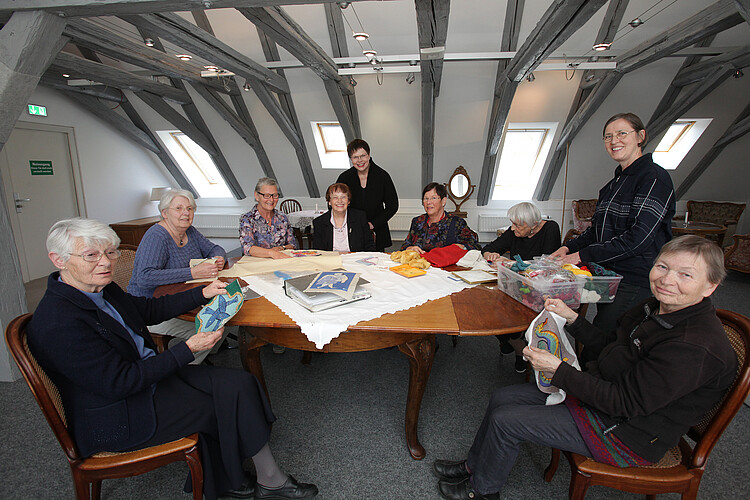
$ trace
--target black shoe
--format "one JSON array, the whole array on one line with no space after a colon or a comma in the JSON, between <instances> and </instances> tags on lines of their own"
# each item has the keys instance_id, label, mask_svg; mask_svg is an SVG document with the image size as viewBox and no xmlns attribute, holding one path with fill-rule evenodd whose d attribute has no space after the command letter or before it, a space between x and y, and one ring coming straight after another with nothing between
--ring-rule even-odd
<instances>
[{"instance_id":1,"label":"black shoe","mask_svg":"<svg viewBox=\"0 0 750 500\"><path fill-rule=\"evenodd\" d=\"M257 484L255 491L255 500L269 500L302 499L315 497L318 493L318 489L314 484L301 483L297 482L295 478L289 475L287 481L281 486L276 488L272 488Z\"/></svg>"},{"instance_id":2,"label":"black shoe","mask_svg":"<svg viewBox=\"0 0 750 500\"><path fill-rule=\"evenodd\" d=\"M500 343L500 351L502 355L510 355L514 353L515 351L514 347L508 342L504 341Z\"/></svg>"},{"instance_id":3,"label":"black shoe","mask_svg":"<svg viewBox=\"0 0 750 500\"><path fill-rule=\"evenodd\" d=\"M527 369L527 361L524 360L523 356L517 356L516 355L514 368L517 373L525 373Z\"/></svg>"},{"instance_id":4,"label":"black shoe","mask_svg":"<svg viewBox=\"0 0 750 500\"><path fill-rule=\"evenodd\" d=\"M441 480L438 483L438 488L442 497L448 500L499 500L499 493L495 493L483 495L475 491L470 479L468 477L460 482L452 482Z\"/></svg>"},{"instance_id":5,"label":"black shoe","mask_svg":"<svg viewBox=\"0 0 750 500\"><path fill-rule=\"evenodd\" d=\"M255 485L256 481L254 476L246 472L245 479L242 484L238 489L230 490L225 492L218 497L221 499L229 498L248 499L253 499L255 494Z\"/></svg>"},{"instance_id":6,"label":"black shoe","mask_svg":"<svg viewBox=\"0 0 750 500\"><path fill-rule=\"evenodd\" d=\"M465 460L461 461L436 460L431 467L438 478L449 481L459 481L468 478L470 474L467 469Z\"/></svg>"}]
</instances>

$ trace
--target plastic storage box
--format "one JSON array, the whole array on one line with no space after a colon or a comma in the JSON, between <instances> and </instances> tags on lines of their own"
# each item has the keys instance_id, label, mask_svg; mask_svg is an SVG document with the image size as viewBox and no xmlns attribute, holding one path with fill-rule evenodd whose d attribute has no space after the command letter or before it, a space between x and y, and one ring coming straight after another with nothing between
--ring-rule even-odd
<instances>
[{"instance_id":1,"label":"plastic storage box","mask_svg":"<svg viewBox=\"0 0 750 500\"><path fill-rule=\"evenodd\" d=\"M538 312L543 309L545 297L562 299L571 308L579 308L581 301L581 293L585 281L578 279L571 281L554 282L543 278L528 278L517 273L502 265L498 265L498 289L504 292L528 307Z\"/></svg>"},{"instance_id":2,"label":"plastic storage box","mask_svg":"<svg viewBox=\"0 0 750 500\"><path fill-rule=\"evenodd\" d=\"M617 275L613 277L607 276L579 276L578 279L582 281L583 285L581 296L581 303L609 303L613 302L621 280L623 276Z\"/></svg>"}]
</instances>

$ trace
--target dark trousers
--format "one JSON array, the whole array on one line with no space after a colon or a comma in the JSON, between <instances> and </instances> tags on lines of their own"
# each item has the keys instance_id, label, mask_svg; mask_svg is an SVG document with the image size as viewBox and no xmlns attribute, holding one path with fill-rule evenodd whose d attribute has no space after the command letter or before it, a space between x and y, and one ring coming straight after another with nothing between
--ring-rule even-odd
<instances>
[{"instance_id":1,"label":"dark trousers","mask_svg":"<svg viewBox=\"0 0 750 500\"><path fill-rule=\"evenodd\" d=\"M254 376L244 371L203 365L188 365L158 383L154 395L154 403L157 420L157 428L151 439L137 448L169 442L196 432L200 433L199 446L204 474L204 495L207 500L212 500L227 490L239 488L244 480L243 461L255 455L268 441L270 433L270 424L275 419L262 389ZM191 483L188 476L186 491L190 490Z\"/></svg>"},{"instance_id":2,"label":"dark trousers","mask_svg":"<svg viewBox=\"0 0 750 500\"><path fill-rule=\"evenodd\" d=\"M483 494L499 492L502 488L518 455L521 443L527 441L574 452L587 456L591 455L570 413L564 404L545 406L546 394L541 392L533 382L499 388L493 393L485 414L468 455L467 463L472 475L472 482L477 491Z\"/></svg>"}]
</instances>

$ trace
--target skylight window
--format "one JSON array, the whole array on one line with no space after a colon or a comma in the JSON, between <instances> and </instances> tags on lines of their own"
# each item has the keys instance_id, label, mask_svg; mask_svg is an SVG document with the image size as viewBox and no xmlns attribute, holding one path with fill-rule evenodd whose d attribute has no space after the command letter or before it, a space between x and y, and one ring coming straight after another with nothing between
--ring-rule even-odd
<instances>
[{"instance_id":1,"label":"skylight window","mask_svg":"<svg viewBox=\"0 0 750 500\"><path fill-rule=\"evenodd\" d=\"M682 118L674 122L667 131L662 139L657 146L653 154L653 160L662 167L668 170L673 170L677 168L680 163L695 144L699 138L713 119L688 119Z\"/></svg>"},{"instance_id":2,"label":"skylight window","mask_svg":"<svg viewBox=\"0 0 750 500\"><path fill-rule=\"evenodd\" d=\"M531 199L550 150L557 123L511 123L508 127L499 157L497 172L492 200L526 200Z\"/></svg>"},{"instance_id":3,"label":"skylight window","mask_svg":"<svg viewBox=\"0 0 750 500\"><path fill-rule=\"evenodd\" d=\"M231 198L232 195L210 155L201 147L181 131L173 130L171 131L157 131L158 137L162 140L180 169L197 191L200 197L211 198Z\"/></svg>"},{"instance_id":4,"label":"skylight window","mask_svg":"<svg viewBox=\"0 0 750 500\"><path fill-rule=\"evenodd\" d=\"M323 169L345 169L350 167L349 160L346 149L347 144L345 136L341 127L338 122L311 122L317 150L321 163Z\"/></svg>"}]
</instances>

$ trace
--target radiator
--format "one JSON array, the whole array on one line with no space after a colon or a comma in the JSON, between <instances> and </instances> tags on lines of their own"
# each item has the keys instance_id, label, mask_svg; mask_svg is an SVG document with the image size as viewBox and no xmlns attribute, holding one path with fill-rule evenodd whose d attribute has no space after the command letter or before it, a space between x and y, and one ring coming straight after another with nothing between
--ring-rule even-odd
<instances>
[{"instance_id":1,"label":"radiator","mask_svg":"<svg viewBox=\"0 0 750 500\"><path fill-rule=\"evenodd\" d=\"M193 225L206 237L238 238L239 233L239 222L240 214L225 214L197 213L194 217Z\"/></svg>"},{"instance_id":2,"label":"radiator","mask_svg":"<svg viewBox=\"0 0 750 500\"><path fill-rule=\"evenodd\" d=\"M478 219L478 232L495 232L499 229L505 229L511 224L510 219L504 216L491 215L483 214L479 214Z\"/></svg>"},{"instance_id":3,"label":"radiator","mask_svg":"<svg viewBox=\"0 0 750 500\"><path fill-rule=\"evenodd\" d=\"M413 218L421 214L416 212L414 213L398 213L393 216L388 222L389 229L395 231L408 231L411 226L411 222Z\"/></svg>"}]
</instances>

